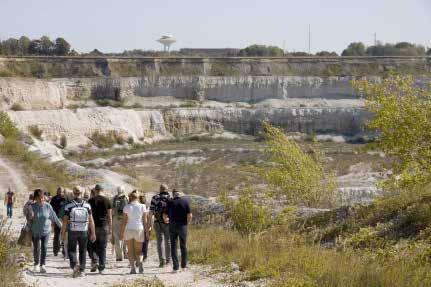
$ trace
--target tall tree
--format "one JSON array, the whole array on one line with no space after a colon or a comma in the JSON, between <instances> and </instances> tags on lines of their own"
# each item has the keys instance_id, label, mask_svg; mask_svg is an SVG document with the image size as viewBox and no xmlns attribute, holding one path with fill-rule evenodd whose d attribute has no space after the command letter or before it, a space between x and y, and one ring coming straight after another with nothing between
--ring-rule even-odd
<instances>
[{"instance_id":1,"label":"tall tree","mask_svg":"<svg viewBox=\"0 0 431 287\"><path fill-rule=\"evenodd\" d=\"M55 53L56 55L60 55L62 56L67 55L70 53L71 45L63 38L60 37L55 40Z\"/></svg>"},{"instance_id":2,"label":"tall tree","mask_svg":"<svg viewBox=\"0 0 431 287\"><path fill-rule=\"evenodd\" d=\"M18 41L20 53L21 55L25 55L29 54L29 48L31 41L28 37L24 36L21 36Z\"/></svg>"},{"instance_id":3,"label":"tall tree","mask_svg":"<svg viewBox=\"0 0 431 287\"><path fill-rule=\"evenodd\" d=\"M365 45L361 42L354 42L350 44L349 45L342 53L342 56L365 56L366 54L366 50Z\"/></svg>"},{"instance_id":4,"label":"tall tree","mask_svg":"<svg viewBox=\"0 0 431 287\"><path fill-rule=\"evenodd\" d=\"M55 45L48 36L44 36L40 38L41 43L42 51L41 51L43 55L50 55L54 54L55 50Z\"/></svg>"}]
</instances>

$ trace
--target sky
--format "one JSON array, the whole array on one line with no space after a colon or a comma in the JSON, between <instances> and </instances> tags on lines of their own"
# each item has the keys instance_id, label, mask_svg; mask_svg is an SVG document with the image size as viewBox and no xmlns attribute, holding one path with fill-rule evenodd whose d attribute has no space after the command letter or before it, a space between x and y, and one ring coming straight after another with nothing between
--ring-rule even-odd
<instances>
[{"instance_id":1,"label":"sky","mask_svg":"<svg viewBox=\"0 0 431 287\"><path fill-rule=\"evenodd\" d=\"M178 41L172 48L176 50L182 48L241 48L253 44L275 45L290 51L308 51L308 31L311 26L311 52L324 50L340 52L351 42L361 41L368 45L374 44L374 32L382 43L391 42L408 41L431 47L431 0L362 0L358 1L344 0L204 0L34 0L0 0L0 39L25 35L32 39L45 35L52 38L63 37L79 52L87 52L96 48L104 52L120 52L133 49L159 50L163 47L155 41L162 35L173 35Z\"/></svg>"}]
</instances>

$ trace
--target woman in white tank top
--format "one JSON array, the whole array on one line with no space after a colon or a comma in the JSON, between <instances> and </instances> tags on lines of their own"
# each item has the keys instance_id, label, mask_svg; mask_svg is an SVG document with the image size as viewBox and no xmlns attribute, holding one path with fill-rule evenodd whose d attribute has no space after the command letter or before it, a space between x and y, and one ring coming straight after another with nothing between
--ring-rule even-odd
<instances>
[{"instance_id":1,"label":"woman in white tank top","mask_svg":"<svg viewBox=\"0 0 431 287\"><path fill-rule=\"evenodd\" d=\"M142 250L142 245L145 239L146 230L147 224L147 209L145 204L142 204L138 201L139 195L137 191L133 191L129 196L130 203L125 206L123 210L123 222L122 231L120 237L126 241L128 252L128 256L131 267L130 274L136 274L136 270L135 266L138 266L139 270L139 273L143 273Z\"/></svg>"}]
</instances>

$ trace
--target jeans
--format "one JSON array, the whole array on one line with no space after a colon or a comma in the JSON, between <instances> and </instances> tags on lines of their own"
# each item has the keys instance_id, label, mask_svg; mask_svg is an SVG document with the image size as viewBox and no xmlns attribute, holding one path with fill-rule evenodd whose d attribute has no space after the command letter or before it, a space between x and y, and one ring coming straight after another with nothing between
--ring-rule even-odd
<instances>
[{"instance_id":1,"label":"jeans","mask_svg":"<svg viewBox=\"0 0 431 287\"><path fill-rule=\"evenodd\" d=\"M170 233L171 247L171 254L173 263L173 267L174 271L179 269L179 265L177 251L177 247L178 237L180 242L181 258L181 268L186 268L187 264L187 246L186 248L187 236L188 232L187 225L181 225L173 223L171 223L169 229Z\"/></svg>"},{"instance_id":2,"label":"jeans","mask_svg":"<svg viewBox=\"0 0 431 287\"><path fill-rule=\"evenodd\" d=\"M108 225L100 227L96 227L95 231L96 235L96 241L92 243L89 243L91 247L90 248L89 252L92 253L92 263L98 264L98 268L99 270L103 270L105 269L106 259L106 250L108 241L109 233L109 229Z\"/></svg>"},{"instance_id":3,"label":"jeans","mask_svg":"<svg viewBox=\"0 0 431 287\"><path fill-rule=\"evenodd\" d=\"M34 265L45 265L46 261L48 242L50 234L46 234L48 235L36 235L32 237L33 247L33 249Z\"/></svg>"},{"instance_id":4,"label":"jeans","mask_svg":"<svg viewBox=\"0 0 431 287\"><path fill-rule=\"evenodd\" d=\"M170 242L169 225L167 224L163 224L155 221L154 225L154 229L156 233L157 243L157 250L159 258L159 262L161 263L165 263L165 262L170 260L171 255ZM162 244L164 240L164 249L163 251ZM162 252L165 251L164 253Z\"/></svg>"},{"instance_id":5,"label":"jeans","mask_svg":"<svg viewBox=\"0 0 431 287\"><path fill-rule=\"evenodd\" d=\"M145 242L144 240L142 247L142 252L144 260L148 257L148 253L149 239L147 238L145 238Z\"/></svg>"},{"instance_id":6,"label":"jeans","mask_svg":"<svg viewBox=\"0 0 431 287\"><path fill-rule=\"evenodd\" d=\"M8 203L6 206L7 212L7 217L12 218L13 210L13 205L12 203Z\"/></svg>"},{"instance_id":7,"label":"jeans","mask_svg":"<svg viewBox=\"0 0 431 287\"><path fill-rule=\"evenodd\" d=\"M68 254L70 262L70 266L72 269L75 268L76 264L78 263L77 258L77 244L79 247L79 263L80 271L84 271L85 270L86 260L86 252L88 239L88 235L87 231L70 231L69 229L68 234Z\"/></svg>"},{"instance_id":8,"label":"jeans","mask_svg":"<svg viewBox=\"0 0 431 287\"><path fill-rule=\"evenodd\" d=\"M57 255L60 250L60 248L62 248L62 252L64 256L64 246L61 246L60 240L60 236L61 230L56 224L54 227L53 250L53 252L56 257Z\"/></svg>"}]
</instances>

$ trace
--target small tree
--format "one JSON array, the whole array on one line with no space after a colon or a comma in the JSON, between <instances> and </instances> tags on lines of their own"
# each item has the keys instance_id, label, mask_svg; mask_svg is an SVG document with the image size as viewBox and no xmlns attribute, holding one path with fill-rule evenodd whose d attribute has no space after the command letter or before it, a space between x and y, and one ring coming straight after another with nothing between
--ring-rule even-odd
<instances>
[{"instance_id":1,"label":"small tree","mask_svg":"<svg viewBox=\"0 0 431 287\"><path fill-rule=\"evenodd\" d=\"M267 145L265 152L268 157L268 161L263 166L259 167L259 172L263 177L274 189L269 195L288 200L289 204L296 205L303 205L311 207L324 206L329 206L333 204L336 185L335 177L326 171L323 165L323 157L321 152L312 149L312 154L308 154L303 151L299 144L291 140L279 129L272 126L267 123L263 123L263 135L266 141Z\"/></svg>"},{"instance_id":2,"label":"small tree","mask_svg":"<svg viewBox=\"0 0 431 287\"><path fill-rule=\"evenodd\" d=\"M391 176L382 182L383 189L390 191L397 191L408 190L431 182L431 92L429 88L423 89L417 86L411 76L390 75L380 83L372 83L366 80L354 81L353 86L361 93L366 96L366 106L374 115L372 120L367 124L368 128L379 132L379 139L371 146L382 151L387 155L394 158Z\"/></svg>"},{"instance_id":3,"label":"small tree","mask_svg":"<svg viewBox=\"0 0 431 287\"><path fill-rule=\"evenodd\" d=\"M0 111L0 134L6 138L11 138L15 139L19 137L19 132L15 125L9 117L7 113L3 111Z\"/></svg>"}]
</instances>

